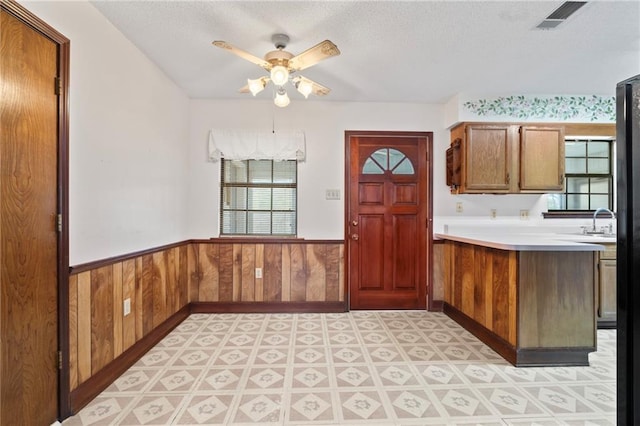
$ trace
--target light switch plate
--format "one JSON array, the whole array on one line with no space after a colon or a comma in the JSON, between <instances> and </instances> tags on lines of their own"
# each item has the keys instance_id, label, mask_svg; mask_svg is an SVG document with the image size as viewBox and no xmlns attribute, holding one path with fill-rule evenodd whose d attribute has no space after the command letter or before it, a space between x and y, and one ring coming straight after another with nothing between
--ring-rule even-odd
<instances>
[{"instance_id":1,"label":"light switch plate","mask_svg":"<svg viewBox=\"0 0 640 426\"><path fill-rule=\"evenodd\" d=\"M325 196L326 200L340 200L341 194L339 189L327 189L325 192Z\"/></svg>"}]
</instances>

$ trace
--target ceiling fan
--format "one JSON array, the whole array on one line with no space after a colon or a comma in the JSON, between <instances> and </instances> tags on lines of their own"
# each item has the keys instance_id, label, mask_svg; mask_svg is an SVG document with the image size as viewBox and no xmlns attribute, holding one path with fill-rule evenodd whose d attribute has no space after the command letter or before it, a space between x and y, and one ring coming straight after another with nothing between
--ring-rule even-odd
<instances>
[{"instance_id":1,"label":"ceiling fan","mask_svg":"<svg viewBox=\"0 0 640 426\"><path fill-rule=\"evenodd\" d=\"M251 92L254 96L265 88L266 84L270 81L277 87L274 103L278 106L283 107L287 106L290 100L283 86L290 81L306 99L310 93L319 96L323 96L329 93L330 89L300 75L292 76L297 72L310 67L325 59L339 55L340 51L334 43L329 40L325 40L297 55L284 50L289 41L289 37L285 34L274 34L271 39L277 49L267 53L263 60L224 41L212 41L213 45L228 51L242 58L260 66L271 74L255 79L247 79L248 84L238 90L242 93Z\"/></svg>"}]
</instances>

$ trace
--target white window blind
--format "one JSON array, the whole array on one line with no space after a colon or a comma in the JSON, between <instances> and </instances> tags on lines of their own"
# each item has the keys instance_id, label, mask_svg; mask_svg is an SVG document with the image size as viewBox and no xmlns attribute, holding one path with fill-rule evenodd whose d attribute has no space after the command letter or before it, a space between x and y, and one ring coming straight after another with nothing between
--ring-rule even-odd
<instances>
[{"instance_id":1,"label":"white window blind","mask_svg":"<svg viewBox=\"0 0 640 426\"><path fill-rule=\"evenodd\" d=\"M221 182L220 231L221 235L273 235L296 236L297 186L297 162L292 160L279 161L265 160L231 160L223 159L221 163Z\"/></svg>"}]
</instances>

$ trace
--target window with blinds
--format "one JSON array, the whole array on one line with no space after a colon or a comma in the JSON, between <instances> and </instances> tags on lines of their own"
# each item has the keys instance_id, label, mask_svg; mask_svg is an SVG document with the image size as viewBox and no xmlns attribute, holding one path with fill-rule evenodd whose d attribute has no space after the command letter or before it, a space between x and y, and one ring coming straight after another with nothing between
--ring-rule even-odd
<instances>
[{"instance_id":1,"label":"window with blinds","mask_svg":"<svg viewBox=\"0 0 640 426\"><path fill-rule=\"evenodd\" d=\"M565 193L547 194L548 207L549 211L593 211L600 207L613 209L613 192L614 188L613 171L613 141L609 140L589 139L565 139Z\"/></svg>"},{"instance_id":2,"label":"window with blinds","mask_svg":"<svg viewBox=\"0 0 640 426\"><path fill-rule=\"evenodd\" d=\"M297 162L293 160L282 161L264 160L222 160L221 167L221 182L220 231L221 235L258 235L295 236L297 232Z\"/></svg>"}]
</instances>

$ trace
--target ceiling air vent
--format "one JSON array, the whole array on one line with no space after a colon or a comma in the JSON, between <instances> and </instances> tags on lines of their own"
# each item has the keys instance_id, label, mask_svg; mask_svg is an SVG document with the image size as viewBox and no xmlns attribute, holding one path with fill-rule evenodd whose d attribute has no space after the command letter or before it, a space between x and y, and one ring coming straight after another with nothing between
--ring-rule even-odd
<instances>
[{"instance_id":1,"label":"ceiling air vent","mask_svg":"<svg viewBox=\"0 0 640 426\"><path fill-rule=\"evenodd\" d=\"M555 28L561 24L579 9L587 3L586 1L569 1L565 2L540 23L536 28L543 29L550 29Z\"/></svg>"}]
</instances>

